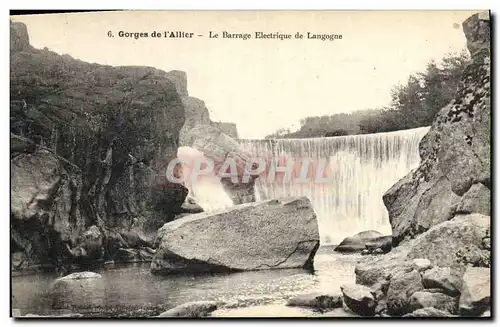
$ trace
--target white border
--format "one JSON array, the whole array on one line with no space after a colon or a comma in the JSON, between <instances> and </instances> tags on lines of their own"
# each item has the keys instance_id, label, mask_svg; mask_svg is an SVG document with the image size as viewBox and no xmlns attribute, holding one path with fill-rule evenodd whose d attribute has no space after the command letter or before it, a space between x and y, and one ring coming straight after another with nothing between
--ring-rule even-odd
<instances>
[{"instance_id":1,"label":"white border","mask_svg":"<svg viewBox=\"0 0 500 327\"><path fill-rule=\"evenodd\" d=\"M275 10L279 9L286 10L294 9L303 10L310 9L341 10L352 9L359 10L424 9L491 9L493 14L497 13L498 0L481 0L465 1L461 0L447 1L426 0L414 1L367 0L361 1L348 0L328 1L309 0L305 1L290 0L286 1L260 0L234 2L217 0L156 1L143 0L139 1L125 0L117 1L89 0L82 2L48 0L41 2L19 0L2 2L2 12L9 16L8 9L58 9L73 10L89 8L96 9L146 9L150 10L161 9L179 10L184 9L211 10L225 10L234 9L243 10L260 9ZM2 157L0 161L1 166L0 173L1 183L4 187L1 198L0 208L2 208L5 239L0 262L4 262L2 272L3 289L2 306L3 310L2 319L9 325L14 323L13 319L8 318L10 314L9 244L10 239L9 224L10 216L9 189L10 171L9 165L8 110L9 92L7 87L3 87L1 94L2 103L6 106L0 110L2 116L0 121L6 126L1 130L3 135L0 139ZM8 18L7 16L2 26L6 29L0 36L1 41L5 46L5 51L2 51L3 61L1 76L5 78L3 85L9 85L9 56L8 52L9 42ZM248 321L248 323L269 324L289 324L293 321L288 320L284 321ZM179 324L191 324L195 322L168 321L169 326ZM338 321L324 321L325 324L343 325L347 322ZM376 323L383 324L387 321L370 320L357 323ZM41 321L36 324L48 326L52 325L54 321ZM63 325L76 325L76 322L63 321ZM87 321L86 324L100 324L102 321ZM496 193L493 202L500 204L499 197ZM105 322L116 325L121 324L125 321ZM493 94L497 95L496 82L494 85ZM309 324L311 322L303 320L297 323ZM496 129L493 138L499 140ZM152 323L142 320L140 324L150 324ZM154 321L158 324L165 324L168 322ZM428 321L427 324L439 324L439 322L432 322ZM499 300L495 298L494 303L498 306ZM495 233L500 223L496 222ZM498 152L498 141L494 152ZM495 122L497 124L498 116L497 112ZM467 323L473 324L477 321L471 321ZM212 323L220 324L224 322L212 322ZM492 108L497 108L495 102ZM498 264L497 256L494 261ZM496 178L493 184L497 185ZM494 53L496 53L496 40Z\"/></svg>"}]
</instances>

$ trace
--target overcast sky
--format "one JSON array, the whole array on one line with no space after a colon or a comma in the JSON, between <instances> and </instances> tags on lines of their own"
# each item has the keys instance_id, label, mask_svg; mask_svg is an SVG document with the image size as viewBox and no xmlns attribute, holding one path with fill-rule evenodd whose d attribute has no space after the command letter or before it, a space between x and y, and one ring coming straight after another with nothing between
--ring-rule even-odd
<instances>
[{"instance_id":1,"label":"overcast sky","mask_svg":"<svg viewBox=\"0 0 500 327\"><path fill-rule=\"evenodd\" d=\"M23 21L28 27L31 44L37 48L47 47L60 54L68 54L83 61L114 65L144 65L166 70L184 70L188 77L188 90L190 95L204 100L214 121L236 122L241 138L261 138L281 127L292 128L304 117L355 111L387 105L390 100L390 90L397 83L406 81L410 73L424 70L427 62L432 59L438 60L450 52L458 52L465 47L465 38L462 31L461 22L476 11L428 11L402 12L380 11L266 12L184 12L136 12L66 14L13 17L13 21ZM278 32L294 36L296 32L320 34L342 34L342 40L329 41L313 40L208 39L208 31L233 33ZM117 37L119 31L150 33L154 31L182 31L195 33L195 39L142 38L138 39ZM116 37L108 38L107 31L112 31Z\"/></svg>"}]
</instances>

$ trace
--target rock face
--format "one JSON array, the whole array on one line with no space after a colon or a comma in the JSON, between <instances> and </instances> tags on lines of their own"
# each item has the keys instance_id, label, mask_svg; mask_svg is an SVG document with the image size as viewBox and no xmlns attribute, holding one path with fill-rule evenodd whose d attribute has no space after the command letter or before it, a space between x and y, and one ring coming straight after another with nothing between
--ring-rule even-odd
<instances>
[{"instance_id":1,"label":"rock face","mask_svg":"<svg viewBox=\"0 0 500 327\"><path fill-rule=\"evenodd\" d=\"M241 204L255 201L254 183L258 175L252 175L248 180L244 180L243 176L247 162L250 160L250 156L234 138L237 138L236 126L227 130L227 123L215 123L211 121L207 107L203 101L193 97L183 97L182 100L186 108L186 120L180 132L180 146L191 148L201 152L204 156L214 162L214 173L217 174L226 160L235 160L237 168L237 183L226 176L220 179L225 191L232 200L233 204ZM186 185L190 190L194 198L199 197L193 190L195 190L187 180Z\"/></svg>"},{"instance_id":2,"label":"rock face","mask_svg":"<svg viewBox=\"0 0 500 327\"><path fill-rule=\"evenodd\" d=\"M304 197L298 197L244 204L209 213L205 212L184 217L164 225L158 232L159 246L151 266L151 272L163 274L185 272L228 271L291 268L311 268L315 254L319 246L319 237L317 219L309 200Z\"/></svg>"},{"instance_id":3,"label":"rock face","mask_svg":"<svg viewBox=\"0 0 500 327\"><path fill-rule=\"evenodd\" d=\"M382 234L376 231L371 230L367 231L363 231L350 237L345 238L334 250L338 252L360 252L365 249L365 245L369 242L383 236Z\"/></svg>"},{"instance_id":4,"label":"rock face","mask_svg":"<svg viewBox=\"0 0 500 327\"><path fill-rule=\"evenodd\" d=\"M12 251L23 256L18 269L39 266L56 266L73 261L74 253L81 254L80 237L93 225L99 230L102 247L107 251L115 246L106 246L113 233L133 231L145 237L152 235L166 222L174 219L187 195L187 189L180 184L168 183L164 172L171 159L175 158L179 140L179 134L184 122L185 107L181 99L185 91L185 74L177 72L168 73L149 67L114 67L88 63L47 50L39 50L30 46L27 28L23 23L11 23L10 79L11 185L12 202L11 219Z\"/></svg>"},{"instance_id":5,"label":"rock face","mask_svg":"<svg viewBox=\"0 0 500 327\"><path fill-rule=\"evenodd\" d=\"M458 213L476 213L489 214L489 191L491 187L490 166L491 103L490 94L490 20L488 11L472 16L462 24L467 40L467 44L473 60L464 71L455 99L439 112L430 130L420 143L421 164L386 192L383 199L388 211L393 233L393 246L408 238L412 238L438 224L451 219Z\"/></svg>"},{"instance_id":6,"label":"rock face","mask_svg":"<svg viewBox=\"0 0 500 327\"><path fill-rule=\"evenodd\" d=\"M213 125L229 136L235 139L238 139L239 137L236 124L235 123L219 122L213 122Z\"/></svg>"}]
</instances>

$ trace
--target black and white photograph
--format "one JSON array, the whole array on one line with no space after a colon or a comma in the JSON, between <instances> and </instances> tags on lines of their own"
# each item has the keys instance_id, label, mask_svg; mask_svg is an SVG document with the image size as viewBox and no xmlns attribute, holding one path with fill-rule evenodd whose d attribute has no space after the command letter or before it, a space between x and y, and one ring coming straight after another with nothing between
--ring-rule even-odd
<instances>
[{"instance_id":1,"label":"black and white photograph","mask_svg":"<svg viewBox=\"0 0 500 327\"><path fill-rule=\"evenodd\" d=\"M130 319L157 319L292 318L365 320L492 319L492 190L491 47L492 11L478 10L120 10L34 13L10 11L10 314L17 321L31 318L68 319L97 318Z\"/></svg>"}]
</instances>

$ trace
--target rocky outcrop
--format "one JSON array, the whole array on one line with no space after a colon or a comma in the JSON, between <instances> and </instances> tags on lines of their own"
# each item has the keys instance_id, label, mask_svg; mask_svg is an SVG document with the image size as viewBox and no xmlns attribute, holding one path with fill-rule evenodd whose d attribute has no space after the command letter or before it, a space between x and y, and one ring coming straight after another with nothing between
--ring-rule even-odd
<instances>
[{"instance_id":1,"label":"rocky outcrop","mask_svg":"<svg viewBox=\"0 0 500 327\"><path fill-rule=\"evenodd\" d=\"M415 266L412 259L428 259L432 265L438 265L442 267L455 267L463 270L466 265L489 266L490 257L490 251L484 248L482 240L490 234L490 217L477 214L456 216L451 220L435 226L415 239L396 248L388 254L383 256L379 259L357 265L355 270L356 276L356 282L365 285L372 285L378 281L389 278L397 273L412 270Z\"/></svg>"},{"instance_id":2,"label":"rocky outcrop","mask_svg":"<svg viewBox=\"0 0 500 327\"><path fill-rule=\"evenodd\" d=\"M490 24L489 11L469 17L463 24L465 34L472 61L464 71L455 99L438 113L430 130L420 143L421 165L411 172L387 191L383 198L388 211L393 233L393 245L397 245L406 239L411 239L434 226L451 219L457 214L470 213L488 214L489 210L491 182L490 147L491 124L490 59Z\"/></svg>"},{"instance_id":3,"label":"rocky outcrop","mask_svg":"<svg viewBox=\"0 0 500 327\"><path fill-rule=\"evenodd\" d=\"M310 202L306 197L300 197L249 203L208 213L201 213L187 216L166 224L158 231L159 246L151 264L151 272L161 274L192 272L228 271L292 268L311 268L315 254L319 246L318 223Z\"/></svg>"},{"instance_id":4,"label":"rocky outcrop","mask_svg":"<svg viewBox=\"0 0 500 327\"><path fill-rule=\"evenodd\" d=\"M183 97L182 100L186 110L186 120L180 132L180 146L191 148L202 153L206 158L211 160L214 164L213 174L217 175L222 168L226 160L235 160L237 171L237 182L228 177L222 177L220 180L223 186L224 190L232 200L233 204L241 204L255 201L254 184L258 175L253 175L247 180L243 178L247 163L250 159L250 154L246 152L240 144L235 139L237 138L236 125L227 132L227 126L233 126L221 122L215 123L211 121L208 110L203 100L192 97ZM185 182L195 200L200 197L194 190L194 188L189 181Z\"/></svg>"},{"instance_id":5,"label":"rocky outcrop","mask_svg":"<svg viewBox=\"0 0 500 327\"><path fill-rule=\"evenodd\" d=\"M235 123L221 122L212 122L213 126L219 129L226 134L234 139L238 139L239 137L236 124Z\"/></svg>"},{"instance_id":6,"label":"rocky outcrop","mask_svg":"<svg viewBox=\"0 0 500 327\"><path fill-rule=\"evenodd\" d=\"M27 28L24 23L14 22L11 21L10 26L10 48L11 52L16 51L31 50L32 48L29 42L29 37Z\"/></svg>"},{"instance_id":7,"label":"rocky outcrop","mask_svg":"<svg viewBox=\"0 0 500 327\"><path fill-rule=\"evenodd\" d=\"M57 266L89 250L80 246L82 234L92 226L98 229L103 248L107 251L116 246L106 244L118 232L133 232L150 239L164 223L173 219L180 211L188 191L182 185L168 182L165 176L166 166L176 155L180 131L184 123L184 105L181 99L186 91L181 82L185 74L174 72L169 73L150 67L114 67L88 63L47 50L39 50L30 46L27 28L23 23L11 23L10 79L11 185L12 202L11 209L11 247L14 252L23 256L19 269L38 265Z\"/></svg>"}]
</instances>

